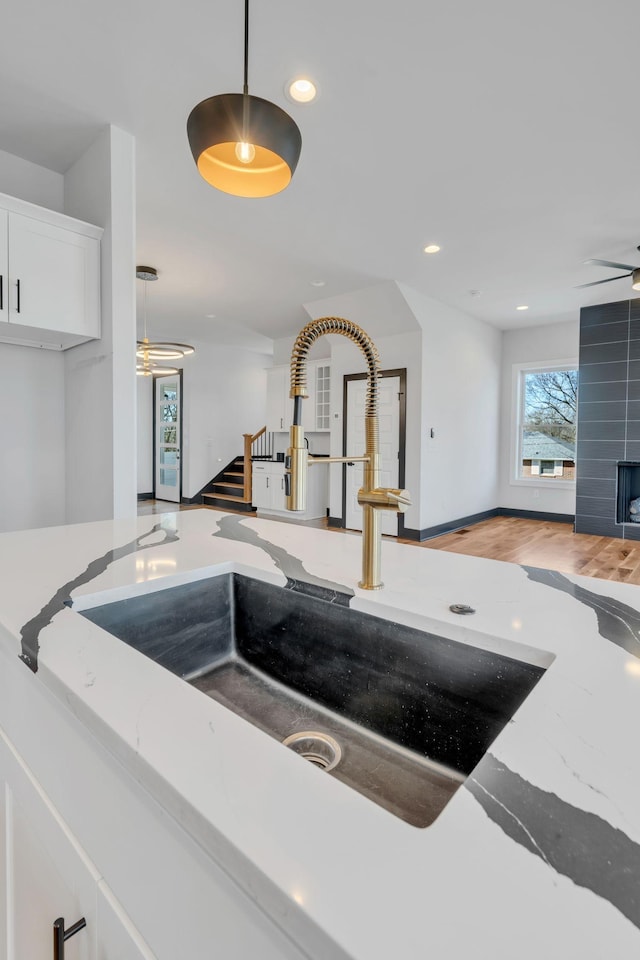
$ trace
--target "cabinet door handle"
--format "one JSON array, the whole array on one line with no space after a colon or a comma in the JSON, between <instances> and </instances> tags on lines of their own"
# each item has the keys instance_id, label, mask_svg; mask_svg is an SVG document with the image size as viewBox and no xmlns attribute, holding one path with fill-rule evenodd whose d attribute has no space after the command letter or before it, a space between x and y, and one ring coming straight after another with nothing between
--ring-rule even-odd
<instances>
[{"instance_id":1,"label":"cabinet door handle","mask_svg":"<svg viewBox=\"0 0 640 960\"><path fill-rule=\"evenodd\" d=\"M64 918L60 917L53 922L53 960L64 960L64 942L86 927L86 920L84 917L70 927L65 932L64 925Z\"/></svg>"},{"instance_id":2,"label":"cabinet door handle","mask_svg":"<svg viewBox=\"0 0 640 960\"><path fill-rule=\"evenodd\" d=\"M269 476L267 476L266 479L266 488L269 488Z\"/></svg>"},{"instance_id":3,"label":"cabinet door handle","mask_svg":"<svg viewBox=\"0 0 640 960\"><path fill-rule=\"evenodd\" d=\"M0 310L4 310L3 295L3 275L0 275Z\"/></svg>"},{"instance_id":4,"label":"cabinet door handle","mask_svg":"<svg viewBox=\"0 0 640 960\"><path fill-rule=\"evenodd\" d=\"M285 477L281 478L281 489L284 490L284 478Z\"/></svg>"},{"instance_id":5,"label":"cabinet door handle","mask_svg":"<svg viewBox=\"0 0 640 960\"><path fill-rule=\"evenodd\" d=\"M16 282L17 300L16 312L20 314L21 304L21 286L19 278Z\"/></svg>"},{"instance_id":6,"label":"cabinet door handle","mask_svg":"<svg viewBox=\"0 0 640 960\"><path fill-rule=\"evenodd\" d=\"M280 418L280 426L282 430L283 428L283 426L284 418Z\"/></svg>"}]
</instances>

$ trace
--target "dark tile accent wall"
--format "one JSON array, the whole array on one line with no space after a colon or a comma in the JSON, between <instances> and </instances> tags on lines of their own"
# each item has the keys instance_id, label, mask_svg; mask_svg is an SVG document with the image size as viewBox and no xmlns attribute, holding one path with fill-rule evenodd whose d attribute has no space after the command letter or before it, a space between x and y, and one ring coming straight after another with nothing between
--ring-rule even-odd
<instances>
[{"instance_id":1,"label":"dark tile accent wall","mask_svg":"<svg viewBox=\"0 0 640 960\"><path fill-rule=\"evenodd\" d=\"M576 503L575 532L640 540L640 525L616 522L618 461L640 461L640 299L592 306L581 310L580 327Z\"/></svg>"}]
</instances>

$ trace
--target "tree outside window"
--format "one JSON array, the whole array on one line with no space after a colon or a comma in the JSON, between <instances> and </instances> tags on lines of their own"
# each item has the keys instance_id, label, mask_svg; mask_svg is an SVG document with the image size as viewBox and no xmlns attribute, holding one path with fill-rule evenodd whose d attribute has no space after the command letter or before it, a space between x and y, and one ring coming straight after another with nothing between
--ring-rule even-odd
<instances>
[{"instance_id":1,"label":"tree outside window","mask_svg":"<svg viewBox=\"0 0 640 960\"><path fill-rule=\"evenodd\" d=\"M575 479L575 459L578 371L572 368L562 369L546 369L521 371L521 406L519 428L519 479L537 478L547 481Z\"/></svg>"}]
</instances>

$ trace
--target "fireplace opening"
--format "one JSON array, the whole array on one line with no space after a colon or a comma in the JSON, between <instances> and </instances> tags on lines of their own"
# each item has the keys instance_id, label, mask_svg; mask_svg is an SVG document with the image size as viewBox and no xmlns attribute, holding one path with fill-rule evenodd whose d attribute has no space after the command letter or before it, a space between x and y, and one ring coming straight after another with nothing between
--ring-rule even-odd
<instances>
[{"instance_id":1,"label":"fireplace opening","mask_svg":"<svg viewBox=\"0 0 640 960\"><path fill-rule=\"evenodd\" d=\"M640 462L617 462L617 500L616 523L640 523Z\"/></svg>"}]
</instances>

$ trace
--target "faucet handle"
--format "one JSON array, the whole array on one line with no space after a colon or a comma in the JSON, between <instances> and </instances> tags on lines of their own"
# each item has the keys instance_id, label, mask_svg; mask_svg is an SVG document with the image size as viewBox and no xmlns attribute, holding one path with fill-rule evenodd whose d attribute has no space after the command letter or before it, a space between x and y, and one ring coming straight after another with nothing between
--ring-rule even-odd
<instances>
[{"instance_id":1,"label":"faucet handle","mask_svg":"<svg viewBox=\"0 0 640 960\"><path fill-rule=\"evenodd\" d=\"M389 488L377 488L370 491L366 491L362 487L358 492L357 500L361 506L367 504L377 509L386 510L393 510L400 513L404 513L411 504L411 500L409 491L405 489Z\"/></svg>"},{"instance_id":2,"label":"faucet handle","mask_svg":"<svg viewBox=\"0 0 640 960\"><path fill-rule=\"evenodd\" d=\"M388 489L387 492L388 496L391 501L401 505L411 506L412 501L411 501L409 492L405 490Z\"/></svg>"}]
</instances>

